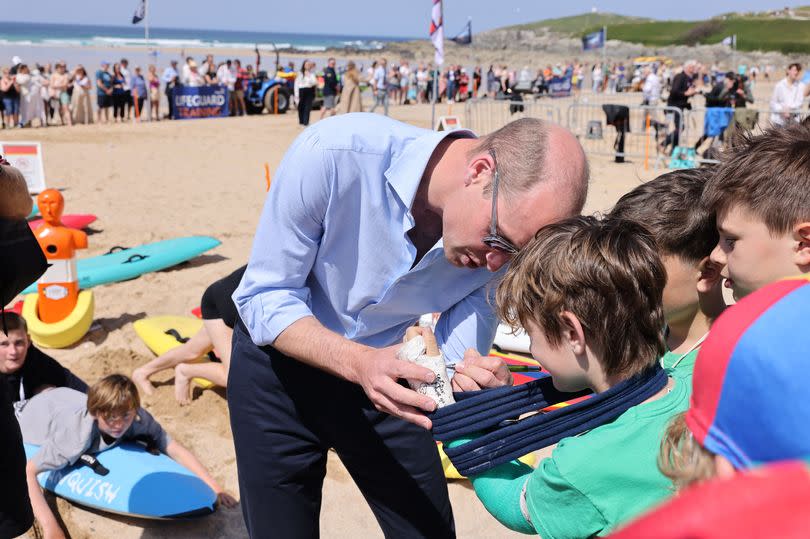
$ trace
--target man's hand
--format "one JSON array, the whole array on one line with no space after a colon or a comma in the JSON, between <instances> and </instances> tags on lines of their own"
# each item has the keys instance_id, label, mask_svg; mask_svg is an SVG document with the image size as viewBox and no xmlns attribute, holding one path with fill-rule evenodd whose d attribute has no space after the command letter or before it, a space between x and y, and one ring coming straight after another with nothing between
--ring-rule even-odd
<instances>
[{"instance_id":1,"label":"man's hand","mask_svg":"<svg viewBox=\"0 0 810 539\"><path fill-rule=\"evenodd\" d=\"M354 363L350 380L360 385L377 410L396 416L427 429L432 427L431 421L423 414L435 410L437 404L431 399L397 383L398 378L431 383L435 380L435 374L427 368L394 357L399 345L379 349L372 349L357 357Z\"/></svg>"},{"instance_id":2,"label":"man's hand","mask_svg":"<svg viewBox=\"0 0 810 539\"><path fill-rule=\"evenodd\" d=\"M454 391L471 391L490 388L513 385L514 381L507 364L499 358L481 356L477 351L471 348L466 351L463 360L455 365L455 375L452 380L452 387Z\"/></svg>"}]
</instances>

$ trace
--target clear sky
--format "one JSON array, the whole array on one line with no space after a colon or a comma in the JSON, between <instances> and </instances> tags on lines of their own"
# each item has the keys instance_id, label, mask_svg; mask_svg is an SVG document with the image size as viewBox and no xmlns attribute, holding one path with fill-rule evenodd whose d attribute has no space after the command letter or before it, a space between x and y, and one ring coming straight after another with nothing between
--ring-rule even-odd
<instances>
[{"instance_id":1,"label":"clear sky","mask_svg":"<svg viewBox=\"0 0 810 539\"><path fill-rule=\"evenodd\" d=\"M165 27L352 35L367 35L409 37L421 37L427 34L431 0L204 0L149 0L151 25ZM732 11L758 11L781 8L789 4L784 0L617 0L597 2L588 0L444 0L446 36L451 37L462 29L468 17L472 17L474 32L503 26L584 13L595 7L601 11L663 19L697 20ZM14 9L3 14L6 21L18 21L113 25L126 25L139 0L32 0L14 3Z\"/></svg>"}]
</instances>

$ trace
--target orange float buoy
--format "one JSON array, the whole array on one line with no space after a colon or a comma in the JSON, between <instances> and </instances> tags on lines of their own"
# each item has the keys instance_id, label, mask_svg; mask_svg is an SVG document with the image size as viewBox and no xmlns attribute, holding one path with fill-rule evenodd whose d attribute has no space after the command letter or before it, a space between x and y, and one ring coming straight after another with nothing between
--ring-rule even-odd
<instances>
[{"instance_id":1,"label":"orange float buoy","mask_svg":"<svg viewBox=\"0 0 810 539\"><path fill-rule=\"evenodd\" d=\"M79 249L86 249L88 245L86 233L62 225L61 218L64 208L64 198L57 190L47 189L38 194L37 201L44 223L35 230L35 235L50 265L48 269L38 282L38 317L44 323L60 322L73 312L78 300L79 290L75 252Z\"/></svg>"}]
</instances>

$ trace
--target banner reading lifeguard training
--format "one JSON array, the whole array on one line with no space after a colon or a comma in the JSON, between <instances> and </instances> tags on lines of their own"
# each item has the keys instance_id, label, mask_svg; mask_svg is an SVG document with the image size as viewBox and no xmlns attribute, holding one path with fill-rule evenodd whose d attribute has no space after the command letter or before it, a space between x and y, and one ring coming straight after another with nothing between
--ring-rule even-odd
<instances>
[{"instance_id":1,"label":"banner reading lifeguard training","mask_svg":"<svg viewBox=\"0 0 810 539\"><path fill-rule=\"evenodd\" d=\"M220 117L227 117L229 113L228 104L228 90L226 86L218 85L198 87L180 86L175 87L172 97L174 101L174 119L186 119Z\"/></svg>"}]
</instances>

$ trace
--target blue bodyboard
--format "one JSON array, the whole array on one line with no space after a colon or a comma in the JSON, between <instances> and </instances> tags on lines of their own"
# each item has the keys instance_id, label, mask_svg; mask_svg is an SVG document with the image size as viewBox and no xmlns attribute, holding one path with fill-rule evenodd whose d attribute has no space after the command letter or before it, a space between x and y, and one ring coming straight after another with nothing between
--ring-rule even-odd
<instances>
[{"instance_id":1,"label":"blue bodyboard","mask_svg":"<svg viewBox=\"0 0 810 539\"><path fill-rule=\"evenodd\" d=\"M104 284L132 279L143 274L168 268L191 259L219 245L221 241L207 236L191 236L166 240L131 248L124 249L98 256L77 260L77 268L79 287L85 289ZM35 282L23 291L23 294L37 293L37 286Z\"/></svg>"},{"instance_id":2,"label":"blue bodyboard","mask_svg":"<svg viewBox=\"0 0 810 539\"><path fill-rule=\"evenodd\" d=\"M107 512L153 519L186 518L211 514L215 508L216 496L212 489L193 473L164 454L154 455L148 452L140 444L124 443L94 456L110 472L106 475L99 475L88 466L81 464L70 466L60 470L39 473L38 480L43 488L74 503ZM39 450L39 446L25 443L25 453L29 459Z\"/></svg>"}]
</instances>

